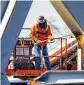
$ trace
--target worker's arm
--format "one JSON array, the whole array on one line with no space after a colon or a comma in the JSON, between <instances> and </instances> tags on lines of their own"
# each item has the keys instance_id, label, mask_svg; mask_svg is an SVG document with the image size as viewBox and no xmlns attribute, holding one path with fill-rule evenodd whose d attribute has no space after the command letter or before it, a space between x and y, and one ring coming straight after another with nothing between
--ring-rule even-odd
<instances>
[{"instance_id":1,"label":"worker's arm","mask_svg":"<svg viewBox=\"0 0 84 85\"><path fill-rule=\"evenodd\" d=\"M38 45L40 42L41 41L37 38L36 33L35 25L31 28L30 33L30 35L29 35L31 39L37 43Z\"/></svg>"},{"instance_id":2,"label":"worker's arm","mask_svg":"<svg viewBox=\"0 0 84 85\"><path fill-rule=\"evenodd\" d=\"M47 34L48 32L47 36L48 34L48 39L51 40L53 39L52 32L51 34L50 26L48 24L48 29Z\"/></svg>"},{"instance_id":3,"label":"worker's arm","mask_svg":"<svg viewBox=\"0 0 84 85\"><path fill-rule=\"evenodd\" d=\"M36 35L35 26L35 25L31 28L30 33L30 35L29 35L32 40L36 41L37 39L38 38L34 35Z\"/></svg>"}]
</instances>

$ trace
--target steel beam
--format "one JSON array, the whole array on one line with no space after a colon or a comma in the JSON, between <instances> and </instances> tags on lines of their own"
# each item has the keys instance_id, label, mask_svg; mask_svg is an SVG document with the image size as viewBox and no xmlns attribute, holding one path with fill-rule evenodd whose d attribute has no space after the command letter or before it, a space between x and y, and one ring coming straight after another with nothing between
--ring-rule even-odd
<instances>
[{"instance_id":1,"label":"steel beam","mask_svg":"<svg viewBox=\"0 0 84 85\"><path fill-rule=\"evenodd\" d=\"M73 13L70 13L70 12L73 12L68 9L69 7L68 7L68 4L67 7L65 6L62 1L53 1L53 0L51 0L51 2L54 7L58 11L59 14L73 33L77 39L79 43L79 47L81 47L82 50L82 58L81 58L82 59L82 64L81 65L82 65L82 68L81 69L84 69L84 31L83 30L84 30L83 28L81 28L82 26L80 26L76 20L79 20L74 18L76 16L74 15L74 17L73 17ZM79 9L79 7L78 8ZM69 2L68 2L69 3ZM75 4L74 4L75 5ZM83 5L83 4L82 4ZM67 7L68 7L68 8ZM76 17L77 17L77 16Z\"/></svg>"},{"instance_id":2,"label":"steel beam","mask_svg":"<svg viewBox=\"0 0 84 85\"><path fill-rule=\"evenodd\" d=\"M4 15L7 7L9 3L9 1L1 1L1 22L2 20Z\"/></svg>"},{"instance_id":3,"label":"steel beam","mask_svg":"<svg viewBox=\"0 0 84 85\"><path fill-rule=\"evenodd\" d=\"M3 31L1 39L1 75L2 73L1 80L1 85L9 85L9 83L6 77L5 72L7 66L11 55L13 51L14 47L18 37L23 25L26 18L28 12L32 3L32 1L17 1L14 8L12 13L11 14L10 19L8 21L4 31Z\"/></svg>"},{"instance_id":4,"label":"steel beam","mask_svg":"<svg viewBox=\"0 0 84 85\"><path fill-rule=\"evenodd\" d=\"M67 85L65 84L69 85L67 84L72 85L77 85L75 84L79 85L82 84L83 85L84 83L84 71L65 71L67 72L64 71L60 72L62 71L55 72L57 71L48 71L46 72L40 76L34 79L35 81L36 82L42 85Z\"/></svg>"}]
</instances>

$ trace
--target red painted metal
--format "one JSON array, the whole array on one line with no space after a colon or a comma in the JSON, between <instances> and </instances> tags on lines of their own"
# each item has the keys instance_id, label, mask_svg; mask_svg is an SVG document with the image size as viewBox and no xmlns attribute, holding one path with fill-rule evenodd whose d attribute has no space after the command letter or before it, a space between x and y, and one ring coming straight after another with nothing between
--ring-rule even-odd
<instances>
[{"instance_id":1,"label":"red painted metal","mask_svg":"<svg viewBox=\"0 0 84 85\"><path fill-rule=\"evenodd\" d=\"M61 40L61 49L59 49L58 51L54 53L54 54L48 57L52 57L52 58L49 59L52 59L53 57L55 57L55 56L58 57L54 61L50 60L51 64L53 64L53 62L56 62L57 60L59 60L60 57L64 57L65 56L66 60L65 62L66 63L66 67L67 67L67 55L70 51L71 50L77 46L76 44L73 46L73 48L70 48L72 46L69 44L67 45L67 39L66 38L55 38L55 39L60 39ZM42 73L45 72L46 70L16 70L15 72L13 69L6 69L6 73L7 75L14 75L14 74L18 74L18 75L30 75L30 76L33 75L33 76L38 76L41 75ZM22 45L19 45L15 47L28 48L30 45L23 45L23 44ZM66 41L65 45L66 44L63 48L62 41L64 39ZM36 57L33 55L32 56L26 56L26 57ZM14 59L16 55L14 53L13 56L14 56ZM22 55L19 55L19 56L22 56ZM14 52L15 53L16 50ZM69 48L70 48L70 49ZM69 49L69 50L68 49ZM25 56L25 55L24 55ZM59 56L58 56L59 55ZM33 59L34 60L34 59Z\"/></svg>"}]
</instances>

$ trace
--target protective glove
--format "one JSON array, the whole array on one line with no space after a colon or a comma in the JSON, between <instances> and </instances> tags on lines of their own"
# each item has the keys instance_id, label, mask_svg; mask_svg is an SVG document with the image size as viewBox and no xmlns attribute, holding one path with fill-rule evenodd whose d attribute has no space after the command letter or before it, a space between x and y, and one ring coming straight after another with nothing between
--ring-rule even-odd
<instances>
[{"instance_id":1,"label":"protective glove","mask_svg":"<svg viewBox=\"0 0 84 85\"><path fill-rule=\"evenodd\" d=\"M42 41L38 40L37 39L36 44L40 44L41 42Z\"/></svg>"},{"instance_id":2,"label":"protective glove","mask_svg":"<svg viewBox=\"0 0 84 85\"><path fill-rule=\"evenodd\" d=\"M52 41L55 39L51 36L48 36L48 38L51 42Z\"/></svg>"}]
</instances>

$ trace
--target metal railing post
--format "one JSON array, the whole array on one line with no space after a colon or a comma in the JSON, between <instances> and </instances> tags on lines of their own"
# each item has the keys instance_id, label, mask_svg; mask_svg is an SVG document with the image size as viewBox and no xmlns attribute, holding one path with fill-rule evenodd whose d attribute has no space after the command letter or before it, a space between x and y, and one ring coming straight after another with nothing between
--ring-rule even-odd
<instances>
[{"instance_id":1,"label":"metal railing post","mask_svg":"<svg viewBox=\"0 0 84 85\"><path fill-rule=\"evenodd\" d=\"M60 61L60 65L59 63L60 67L59 67L62 71L62 37L61 40L61 52Z\"/></svg>"}]
</instances>

